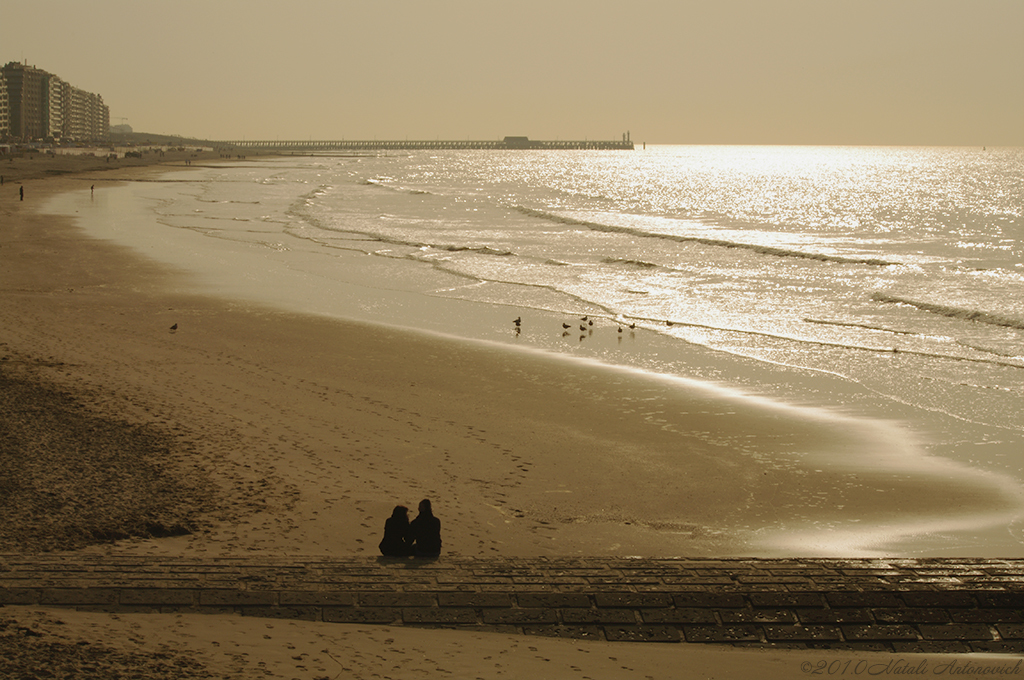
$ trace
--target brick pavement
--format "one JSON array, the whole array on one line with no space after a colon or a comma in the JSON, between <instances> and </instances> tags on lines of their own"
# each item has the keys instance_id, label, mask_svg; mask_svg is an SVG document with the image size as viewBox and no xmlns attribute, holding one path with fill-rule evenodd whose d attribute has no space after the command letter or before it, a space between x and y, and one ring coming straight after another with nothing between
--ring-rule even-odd
<instances>
[{"instance_id":1,"label":"brick pavement","mask_svg":"<svg viewBox=\"0 0 1024 680\"><path fill-rule=\"evenodd\" d=\"M906 652L973 652L1024 653L1024 559L642 559L582 558L478 559L447 557L434 561L362 558L334 559L319 557L178 558L74 554L0 555L0 604L64 606L107 612L207 612L331 622L446 627L616 641L691 642L784 647L852 649Z\"/></svg>"}]
</instances>

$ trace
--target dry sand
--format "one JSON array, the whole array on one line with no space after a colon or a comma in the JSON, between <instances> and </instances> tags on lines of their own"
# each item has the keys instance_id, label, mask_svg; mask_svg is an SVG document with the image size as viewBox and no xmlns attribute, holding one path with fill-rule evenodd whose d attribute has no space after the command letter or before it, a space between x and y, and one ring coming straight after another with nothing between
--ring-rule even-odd
<instances>
[{"instance_id":1,"label":"dry sand","mask_svg":"<svg viewBox=\"0 0 1024 680\"><path fill-rule=\"evenodd\" d=\"M7 678L34 678L42 675L18 675L16 669L30 667L30 661L53 669L59 677L118 679L269 678L316 680L439 678L501 680L533 680L591 679L680 680L701 679L736 680L810 677L813 670L825 676L845 668L849 675L891 676L901 669L920 669L923 662L932 673L955 660L962 666L965 658L948 655L893 654L722 648L695 644L613 643L461 631L270 620L226 615L107 614L20 607L0 608L0 676ZM969 661L977 667L1013 667L1015 661L1005 656L972 655Z\"/></svg>"},{"instance_id":2,"label":"dry sand","mask_svg":"<svg viewBox=\"0 0 1024 680\"><path fill-rule=\"evenodd\" d=\"M0 191L0 375L20 396L0 404L8 431L0 477L7 486L3 550L77 549L155 554L230 555L265 552L372 556L391 505L431 497L444 526L445 552L465 555L682 554L665 546L666 529L694 555L728 544L713 531L724 515L759 526L781 508L807 502L808 492L842 484L824 477L790 489L740 439L753 433L781 445L828 438L836 425L810 421L779 432L779 412L746 412L742 434L712 427L723 442L693 436L691 475L667 477L664 458L680 447L680 433L642 408L653 400L675 412L693 411L694 426L730 415L730 406L690 394L674 396L635 374L384 327L299 316L246 304L170 292L180 274L141 260L116 245L88 240L68 220L33 211L49 192L76 190L127 175L119 168L53 178L84 163L59 159L11 163ZM798 675L799 663L822 655L707 650L687 645L653 648L434 631L255 621L215 616L135 616L48 612L66 623L38 625L122 650L187 650L219 673L246 677L263 668L273 677L403 677L440 674L457 677L734 677ZM913 501L938 514L949 502L921 484L864 510L880 514ZM999 511L1006 499L987 500L981 483L959 485L955 493L976 512ZM661 526L657 518L673 516L664 499L684 500L691 513L680 524ZM26 450L65 452L41 465L16 460ZM5 608L0 614L30 629L35 610ZM623 466L623 452L637 453L636 464ZM17 200L18 182L24 182L26 200ZM778 488L762 503L759 490ZM899 472L878 484L898 484Z\"/></svg>"}]
</instances>

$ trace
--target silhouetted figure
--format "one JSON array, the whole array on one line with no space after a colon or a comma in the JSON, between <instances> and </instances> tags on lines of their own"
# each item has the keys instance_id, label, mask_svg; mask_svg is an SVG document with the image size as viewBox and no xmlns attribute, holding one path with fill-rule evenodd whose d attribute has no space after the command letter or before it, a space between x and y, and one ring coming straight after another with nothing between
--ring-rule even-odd
<instances>
[{"instance_id":1,"label":"silhouetted figure","mask_svg":"<svg viewBox=\"0 0 1024 680\"><path fill-rule=\"evenodd\" d=\"M381 554L390 557L405 557L412 554L412 541L410 531L410 522L408 518L408 509L404 506L399 505L394 508L392 516L386 520L383 538L379 545Z\"/></svg>"},{"instance_id":2,"label":"silhouetted figure","mask_svg":"<svg viewBox=\"0 0 1024 680\"><path fill-rule=\"evenodd\" d=\"M417 517L409 524L413 545L413 554L418 557L438 557L441 551L440 522L432 513L431 501L424 499L419 504Z\"/></svg>"},{"instance_id":3,"label":"silhouetted figure","mask_svg":"<svg viewBox=\"0 0 1024 680\"><path fill-rule=\"evenodd\" d=\"M20 200L23 201L24 199L24 188L22 185L19 189Z\"/></svg>"}]
</instances>

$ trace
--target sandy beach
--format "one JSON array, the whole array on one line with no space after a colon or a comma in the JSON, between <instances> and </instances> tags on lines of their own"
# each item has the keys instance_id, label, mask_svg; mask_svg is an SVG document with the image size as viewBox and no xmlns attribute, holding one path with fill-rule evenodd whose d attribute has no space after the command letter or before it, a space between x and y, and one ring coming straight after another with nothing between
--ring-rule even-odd
<instances>
[{"instance_id":1,"label":"sandy beach","mask_svg":"<svg viewBox=\"0 0 1024 680\"><path fill-rule=\"evenodd\" d=\"M461 555L697 555L744 550L750 535L734 545L718 528L725 524L810 532L814 522L827 522L829 505L815 500L839 494L868 518L903 512L924 524L958 506L966 518L1003 517L1020 504L1014 488L990 476L927 460L895 430L867 432L856 420L741 400L727 393L587 362L377 325L298 315L255 304L180 293L182 273L153 264L114 244L87 239L68 218L39 213L45 196L158 172L161 168L84 168L81 161L58 159L6 163L0 195L0 376L5 437L2 551L74 550L199 555L291 554L375 555L384 520L397 502L412 507L430 497L442 522L445 553ZM290 659L324 649L387 650L360 661L358 678L388 672L414 655L425 673L442 668L458 677L566 676L570 671L580 677L703 677L727 655L736 677L774 662L786 678L799 664L776 652L656 649L483 635L471 640L453 631L401 631L401 653L388 629L285 623L261 635L280 647L261 645L251 637L270 624L209 617L174 622L179 638L155 617L5 610L22 626L53 626L47 617L65 620L64 631L90 631L106 642L136 635L136 648L188 647L205 659L227 652L197 645L232 646L231 654L272 654L266 677L338 677L339 668L284 670ZM686 474L672 473L679 450L686 450ZM848 461L846 466L822 465L826 451ZM900 448L898 460L871 452ZM765 461L789 456L789 469ZM515 671L495 660L515 657ZM677 674L683 657L693 675ZM229 663L216 672L243 673ZM555 656L560 671L544 674ZM442 650L438 660L419 649Z\"/></svg>"}]
</instances>

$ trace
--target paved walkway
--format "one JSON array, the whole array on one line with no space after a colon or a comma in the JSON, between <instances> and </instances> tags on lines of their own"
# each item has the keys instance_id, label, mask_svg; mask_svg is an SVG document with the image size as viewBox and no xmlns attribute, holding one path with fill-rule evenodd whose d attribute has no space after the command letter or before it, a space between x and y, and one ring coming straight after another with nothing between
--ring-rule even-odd
<instances>
[{"instance_id":1,"label":"paved walkway","mask_svg":"<svg viewBox=\"0 0 1024 680\"><path fill-rule=\"evenodd\" d=\"M320 621L446 627L616 641L690 642L911 652L981 652L1024 653L1024 560L939 559L919 560L612 559L596 558L471 559L443 557L437 561L315 557L183 558L70 555L0 555L0 604L64 606L110 612L207 612Z\"/></svg>"}]
</instances>

